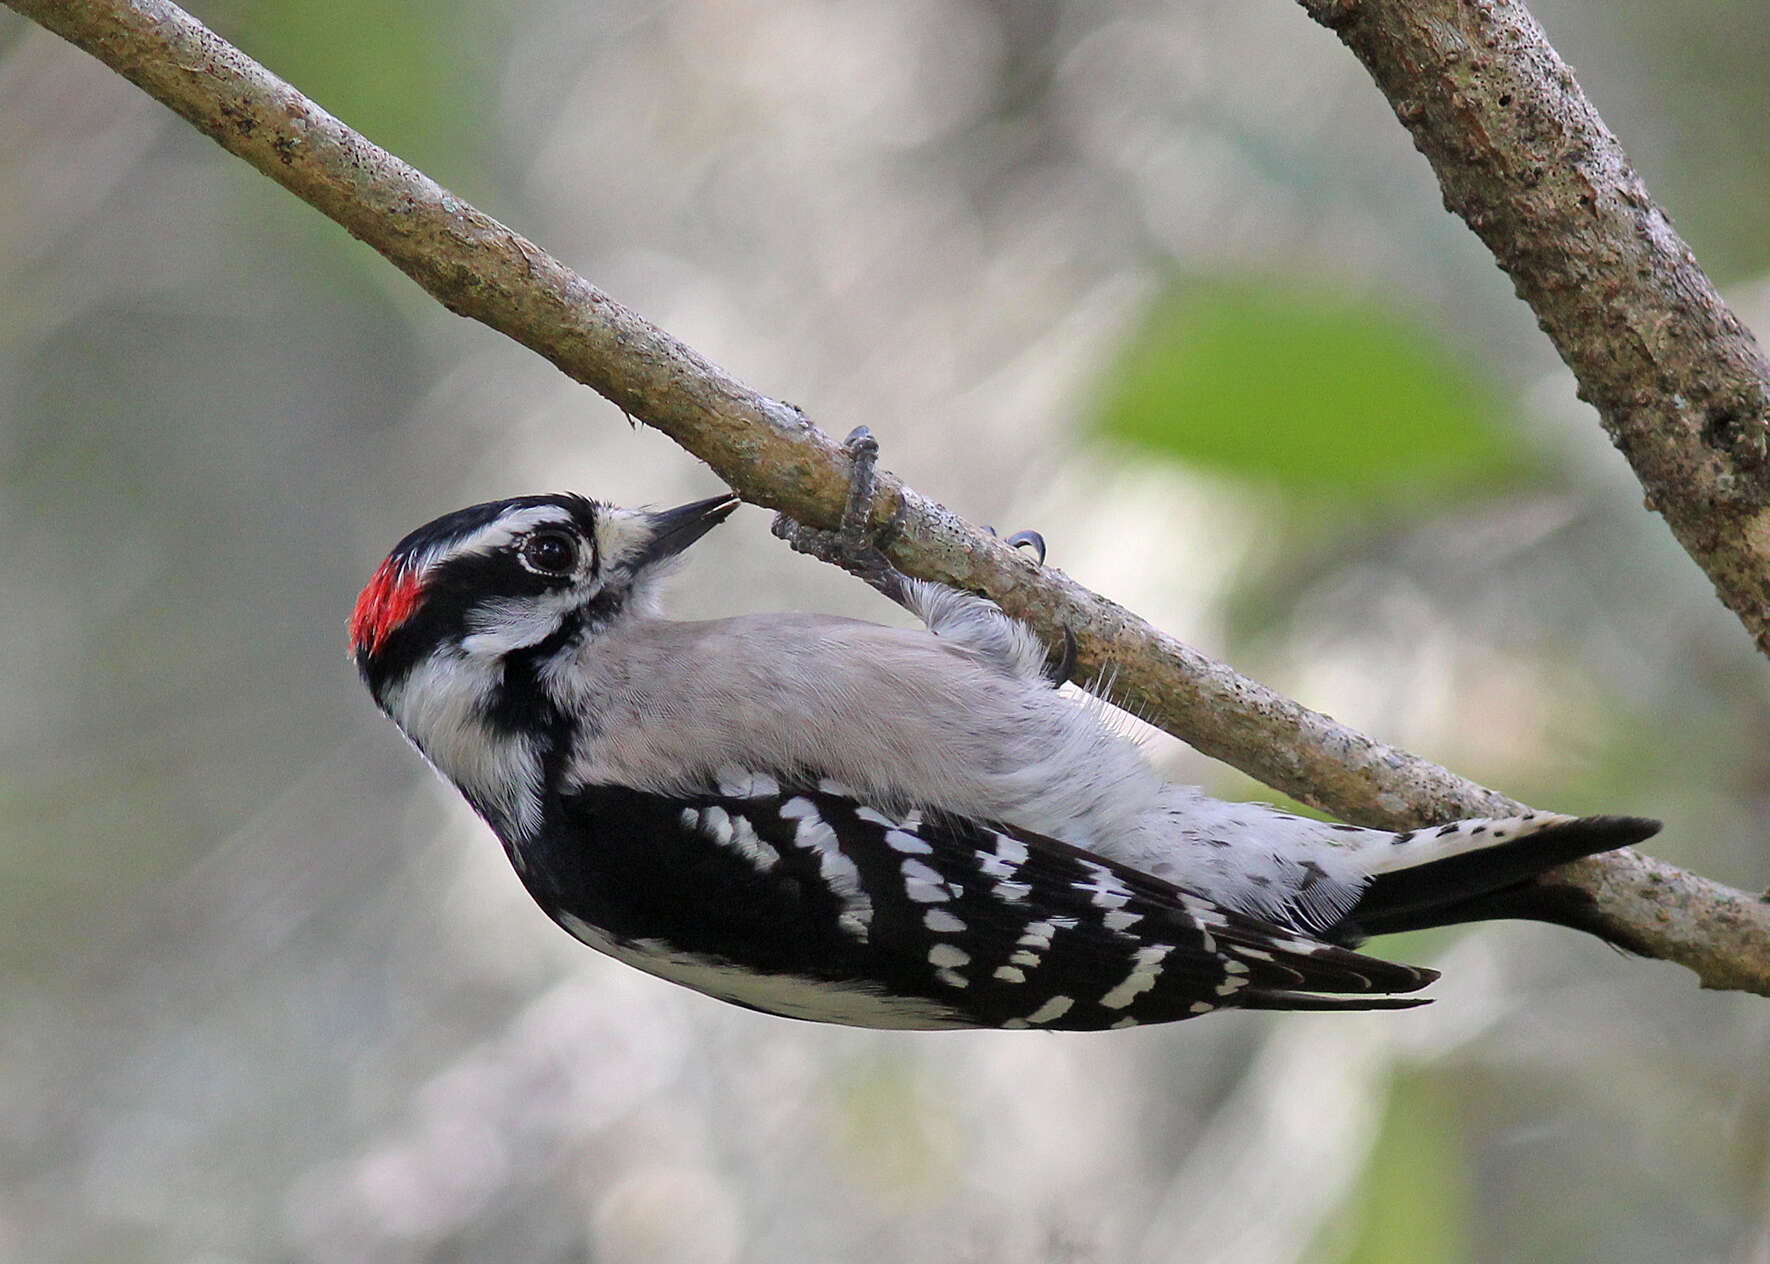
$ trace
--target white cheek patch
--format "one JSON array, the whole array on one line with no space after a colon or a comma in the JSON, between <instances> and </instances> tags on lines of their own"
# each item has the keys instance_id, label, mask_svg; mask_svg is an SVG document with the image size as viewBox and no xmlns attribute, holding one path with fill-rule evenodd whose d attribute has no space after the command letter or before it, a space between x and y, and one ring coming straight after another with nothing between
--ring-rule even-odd
<instances>
[{"instance_id":1,"label":"white cheek patch","mask_svg":"<svg viewBox=\"0 0 1770 1264\"><path fill-rule=\"evenodd\" d=\"M466 654L498 656L538 644L557 632L566 614L584 602L584 594L575 588L535 597L496 599L481 604L468 613L468 634L461 643Z\"/></svg>"},{"instance_id":2,"label":"white cheek patch","mask_svg":"<svg viewBox=\"0 0 1770 1264\"><path fill-rule=\"evenodd\" d=\"M435 654L415 667L408 678L389 691L385 700L391 716L433 766L477 803L504 818L514 830L527 835L541 826L541 759L533 741L522 735L494 730L485 723L479 708L492 686L492 674L502 670L496 662Z\"/></svg>"}]
</instances>

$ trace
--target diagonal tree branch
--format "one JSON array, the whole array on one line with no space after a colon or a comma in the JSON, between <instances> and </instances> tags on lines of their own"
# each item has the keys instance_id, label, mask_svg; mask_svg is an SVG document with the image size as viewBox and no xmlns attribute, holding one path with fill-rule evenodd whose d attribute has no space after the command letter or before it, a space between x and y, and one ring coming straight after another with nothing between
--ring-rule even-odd
<instances>
[{"instance_id":1,"label":"diagonal tree branch","mask_svg":"<svg viewBox=\"0 0 1770 1264\"><path fill-rule=\"evenodd\" d=\"M452 311L477 319L534 350L635 417L663 431L711 466L745 498L825 528L837 525L846 487L846 459L840 447L794 408L749 389L681 343L629 311L523 237L460 201L421 173L378 148L165 0L5 0L10 5L98 58L221 144L370 244ZM1128 704L1199 749L1305 801L1359 823L1397 827L1517 809L1513 801L1302 707L1189 648L1054 570L1040 570L1016 552L882 472L878 510L880 525L902 504L902 528L890 554L904 572L987 593L1055 642L1066 625L1078 638L1082 676L1110 667ZM1770 903L1626 851L1577 863L1554 877L1583 907L1586 927L1641 953L1687 965L1707 986L1770 993Z\"/></svg>"},{"instance_id":2,"label":"diagonal tree branch","mask_svg":"<svg viewBox=\"0 0 1770 1264\"><path fill-rule=\"evenodd\" d=\"M1368 70L1438 175L1446 207L1465 219L1508 273L1644 486L1648 506L1659 512L1764 653L1770 654L1770 364L1753 336L1727 307L1523 3L1507 0L1300 0L1313 18L1334 30Z\"/></svg>"}]
</instances>

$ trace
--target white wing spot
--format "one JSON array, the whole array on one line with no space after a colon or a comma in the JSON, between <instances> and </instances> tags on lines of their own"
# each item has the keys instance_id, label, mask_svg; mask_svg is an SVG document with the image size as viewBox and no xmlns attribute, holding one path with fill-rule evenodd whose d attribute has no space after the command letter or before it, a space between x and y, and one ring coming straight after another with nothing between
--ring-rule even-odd
<instances>
[{"instance_id":1,"label":"white wing spot","mask_svg":"<svg viewBox=\"0 0 1770 1264\"><path fill-rule=\"evenodd\" d=\"M1180 893L1180 903L1199 925L1227 929L1227 921L1221 909L1207 901L1184 893Z\"/></svg>"},{"instance_id":2,"label":"white wing spot","mask_svg":"<svg viewBox=\"0 0 1770 1264\"><path fill-rule=\"evenodd\" d=\"M993 885L992 892L996 898L1008 902L1022 902L1030 895L1031 888L1029 884L1005 880L1000 880Z\"/></svg>"},{"instance_id":3,"label":"white wing spot","mask_svg":"<svg viewBox=\"0 0 1770 1264\"><path fill-rule=\"evenodd\" d=\"M1038 954L1049 949L1057 931L1063 929L1074 929L1078 923L1076 918L1065 916L1054 916L1030 924L1016 942L1018 951L1010 957L1010 961L1026 965L1038 965L1040 961Z\"/></svg>"},{"instance_id":4,"label":"white wing spot","mask_svg":"<svg viewBox=\"0 0 1770 1264\"><path fill-rule=\"evenodd\" d=\"M1228 976L1214 989L1217 996L1228 996L1245 986L1249 981L1246 977L1232 974Z\"/></svg>"},{"instance_id":5,"label":"white wing spot","mask_svg":"<svg viewBox=\"0 0 1770 1264\"><path fill-rule=\"evenodd\" d=\"M1001 1025L1001 1029L1018 1030L1028 1029L1030 1025L1025 1019L1017 1018L1010 1018L1003 1021Z\"/></svg>"},{"instance_id":6,"label":"white wing spot","mask_svg":"<svg viewBox=\"0 0 1770 1264\"><path fill-rule=\"evenodd\" d=\"M1192 1003L1189 1009L1190 1014L1197 1015L1207 1013L1213 1011L1216 1007L1213 1003L1200 1000Z\"/></svg>"},{"instance_id":7,"label":"white wing spot","mask_svg":"<svg viewBox=\"0 0 1770 1264\"><path fill-rule=\"evenodd\" d=\"M842 897L846 905L845 915L857 921L863 929L870 928L873 910L870 898L866 895L858 868L852 860L841 851L837 834L822 818L814 804L804 797L795 797L782 805L780 811L783 816L798 820L794 838L795 845L814 853L818 859L820 875L831 891Z\"/></svg>"},{"instance_id":8,"label":"white wing spot","mask_svg":"<svg viewBox=\"0 0 1770 1264\"><path fill-rule=\"evenodd\" d=\"M1012 878L1020 866L1028 860L1029 852L1025 842L1004 834L996 833L993 853L980 850L976 853L981 871L987 876L1001 878Z\"/></svg>"},{"instance_id":9,"label":"white wing spot","mask_svg":"<svg viewBox=\"0 0 1770 1264\"><path fill-rule=\"evenodd\" d=\"M735 816L718 806L709 806L703 810L685 809L682 815L682 821L685 827L699 830L718 845L731 848L757 868L763 870L771 869L779 860L779 854L773 847L759 838L750 822L743 815Z\"/></svg>"},{"instance_id":10,"label":"white wing spot","mask_svg":"<svg viewBox=\"0 0 1770 1264\"><path fill-rule=\"evenodd\" d=\"M855 808L855 814L858 819L887 828L897 828L900 823L867 805L860 805Z\"/></svg>"},{"instance_id":11,"label":"white wing spot","mask_svg":"<svg viewBox=\"0 0 1770 1264\"><path fill-rule=\"evenodd\" d=\"M1004 965L997 968L993 973L993 977L1001 981L1014 984L1024 983L1026 979L1025 972L1013 965Z\"/></svg>"},{"instance_id":12,"label":"white wing spot","mask_svg":"<svg viewBox=\"0 0 1770 1264\"><path fill-rule=\"evenodd\" d=\"M971 959L969 954L955 945L945 942L936 944L929 949L927 956L929 963L938 967L958 967L968 964Z\"/></svg>"},{"instance_id":13,"label":"white wing spot","mask_svg":"<svg viewBox=\"0 0 1770 1264\"><path fill-rule=\"evenodd\" d=\"M900 829L892 828L885 835L885 842L893 850L901 854L930 854L933 850L931 845L914 834Z\"/></svg>"},{"instance_id":14,"label":"white wing spot","mask_svg":"<svg viewBox=\"0 0 1770 1264\"><path fill-rule=\"evenodd\" d=\"M718 789L724 797L743 799L773 797L780 794L779 782L767 774L735 771L721 774L718 779Z\"/></svg>"},{"instance_id":15,"label":"white wing spot","mask_svg":"<svg viewBox=\"0 0 1770 1264\"><path fill-rule=\"evenodd\" d=\"M733 829L730 816L724 809L716 806L710 806L701 813L701 828L714 842L722 846L729 845L733 840Z\"/></svg>"},{"instance_id":16,"label":"white wing spot","mask_svg":"<svg viewBox=\"0 0 1770 1264\"><path fill-rule=\"evenodd\" d=\"M1056 929L1053 918L1030 923L1017 941L1019 946L1041 950L1049 949Z\"/></svg>"},{"instance_id":17,"label":"white wing spot","mask_svg":"<svg viewBox=\"0 0 1770 1264\"><path fill-rule=\"evenodd\" d=\"M1227 960L1222 963L1222 969L1226 974L1237 975L1245 975L1249 973L1250 968L1245 962L1234 960Z\"/></svg>"},{"instance_id":18,"label":"white wing spot","mask_svg":"<svg viewBox=\"0 0 1770 1264\"><path fill-rule=\"evenodd\" d=\"M1062 994L1053 996L1025 1018L1029 1024L1041 1024L1054 1021L1068 1012L1074 1006L1073 998Z\"/></svg>"},{"instance_id":19,"label":"white wing spot","mask_svg":"<svg viewBox=\"0 0 1770 1264\"><path fill-rule=\"evenodd\" d=\"M907 898L918 903L934 903L946 901L952 897L947 885L935 870L915 859L904 860L901 868Z\"/></svg>"},{"instance_id":20,"label":"white wing spot","mask_svg":"<svg viewBox=\"0 0 1770 1264\"><path fill-rule=\"evenodd\" d=\"M1111 1024L1110 1029L1124 1029L1139 1026L1139 1020L1135 1018L1127 1016L1118 1020Z\"/></svg>"},{"instance_id":21,"label":"white wing spot","mask_svg":"<svg viewBox=\"0 0 1770 1264\"><path fill-rule=\"evenodd\" d=\"M1113 909L1105 914L1102 920L1107 929L1117 932L1125 931L1143 919L1143 915L1128 912L1122 909Z\"/></svg>"},{"instance_id":22,"label":"white wing spot","mask_svg":"<svg viewBox=\"0 0 1770 1264\"><path fill-rule=\"evenodd\" d=\"M995 850L997 855L1007 862L1017 865L1025 863L1029 856L1029 849L1023 840L999 832L995 834L996 843Z\"/></svg>"},{"instance_id":23,"label":"white wing spot","mask_svg":"<svg viewBox=\"0 0 1770 1264\"><path fill-rule=\"evenodd\" d=\"M942 908L930 908L924 913L923 922L925 928L933 932L945 934L962 933L967 929L967 924L961 919Z\"/></svg>"},{"instance_id":24,"label":"white wing spot","mask_svg":"<svg viewBox=\"0 0 1770 1264\"><path fill-rule=\"evenodd\" d=\"M750 821L742 816L734 816L731 821L733 830L732 847L763 871L771 869L780 861L779 853L773 846L759 837Z\"/></svg>"},{"instance_id":25,"label":"white wing spot","mask_svg":"<svg viewBox=\"0 0 1770 1264\"><path fill-rule=\"evenodd\" d=\"M1231 945L1229 950L1245 958L1270 962L1275 960L1272 953L1256 948L1239 945Z\"/></svg>"},{"instance_id":26,"label":"white wing spot","mask_svg":"<svg viewBox=\"0 0 1770 1264\"><path fill-rule=\"evenodd\" d=\"M969 986L969 980L951 968L943 968L936 971L936 977L942 982L954 988L963 988Z\"/></svg>"},{"instance_id":27,"label":"white wing spot","mask_svg":"<svg viewBox=\"0 0 1770 1264\"><path fill-rule=\"evenodd\" d=\"M1109 1008L1125 1008L1138 996L1154 987L1160 975L1161 963L1173 950L1173 946L1156 944L1139 948L1134 955L1131 970L1124 980L1101 998L1100 1005Z\"/></svg>"},{"instance_id":28,"label":"white wing spot","mask_svg":"<svg viewBox=\"0 0 1770 1264\"><path fill-rule=\"evenodd\" d=\"M1085 862L1087 867L1094 875L1092 882L1071 884L1077 892L1088 894L1092 904L1101 909L1119 909L1133 898L1133 894L1111 870L1101 865Z\"/></svg>"}]
</instances>

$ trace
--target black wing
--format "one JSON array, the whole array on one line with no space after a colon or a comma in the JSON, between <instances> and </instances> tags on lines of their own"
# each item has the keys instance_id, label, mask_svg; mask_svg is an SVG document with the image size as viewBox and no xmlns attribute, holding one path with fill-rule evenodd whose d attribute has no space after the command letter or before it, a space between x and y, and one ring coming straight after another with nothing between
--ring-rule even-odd
<instances>
[{"instance_id":1,"label":"black wing","mask_svg":"<svg viewBox=\"0 0 1770 1264\"><path fill-rule=\"evenodd\" d=\"M721 792L676 799L612 787L591 787L564 799L520 868L534 895L561 923L587 922L636 964L732 1000L749 994L700 980L761 975L805 982L790 1005L742 1001L795 1016L866 1025L952 1025L1097 1029L1175 1021L1220 1008L1360 1009L1409 1007L1424 1001L1390 994L1416 991L1437 977L1434 971L1385 963L1230 910L1183 889L1036 833L966 821L879 813L839 787L794 788L760 777L729 781ZM876 1022L854 997L920 1006L940 1022ZM646 953L702 962L723 974L691 975L647 965ZM828 1013L804 998L831 988Z\"/></svg>"}]
</instances>

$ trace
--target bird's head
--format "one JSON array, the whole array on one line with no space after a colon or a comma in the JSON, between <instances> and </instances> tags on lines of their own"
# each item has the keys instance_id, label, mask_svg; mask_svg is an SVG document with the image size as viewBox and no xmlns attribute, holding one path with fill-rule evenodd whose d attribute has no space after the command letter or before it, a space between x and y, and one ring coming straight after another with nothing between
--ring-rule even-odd
<instances>
[{"instance_id":1,"label":"bird's head","mask_svg":"<svg viewBox=\"0 0 1770 1264\"><path fill-rule=\"evenodd\" d=\"M413 531L394 548L359 595L350 624L351 654L366 684L384 709L418 666L443 658L469 672L475 667L501 669L507 659L524 654L537 657L629 615L655 613L654 585L672 559L727 517L739 502L728 494L661 511L618 508L572 494L550 494L488 502L445 515Z\"/></svg>"}]
</instances>

